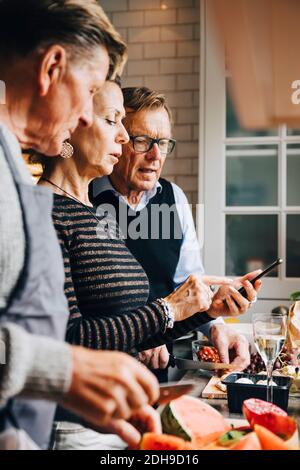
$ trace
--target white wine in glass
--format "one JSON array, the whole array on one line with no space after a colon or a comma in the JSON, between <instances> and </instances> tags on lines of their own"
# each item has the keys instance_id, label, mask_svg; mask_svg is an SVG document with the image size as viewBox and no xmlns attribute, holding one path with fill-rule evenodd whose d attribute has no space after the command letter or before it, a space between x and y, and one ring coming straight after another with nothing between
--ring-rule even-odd
<instances>
[{"instance_id":1,"label":"white wine in glass","mask_svg":"<svg viewBox=\"0 0 300 470\"><path fill-rule=\"evenodd\" d=\"M255 314L253 317L253 328L254 342L257 350L264 362L267 372L267 402L273 402L273 396L272 373L275 361L280 353L286 339L287 329L287 316L271 313L269 314Z\"/></svg>"}]
</instances>

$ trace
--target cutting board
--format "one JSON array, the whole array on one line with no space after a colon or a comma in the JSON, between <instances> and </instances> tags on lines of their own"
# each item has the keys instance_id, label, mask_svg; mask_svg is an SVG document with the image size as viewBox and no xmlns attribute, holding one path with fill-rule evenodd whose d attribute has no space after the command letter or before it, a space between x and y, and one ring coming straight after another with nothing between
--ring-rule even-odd
<instances>
[{"instance_id":1,"label":"cutting board","mask_svg":"<svg viewBox=\"0 0 300 470\"><path fill-rule=\"evenodd\" d=\"M218 388L216 386L217 383L220 382L221 378L213 375L205 387L202 392L202 398L215 399L215 398L226 399L227 397L227 393L222 391Z\"/></svg>"}]
</instances>

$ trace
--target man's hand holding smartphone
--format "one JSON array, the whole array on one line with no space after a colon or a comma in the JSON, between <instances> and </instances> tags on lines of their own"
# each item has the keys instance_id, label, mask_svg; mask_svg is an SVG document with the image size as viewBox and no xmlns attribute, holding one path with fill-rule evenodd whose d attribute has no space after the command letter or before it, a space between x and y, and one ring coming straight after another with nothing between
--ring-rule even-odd
<instances>
[{"instance_id":1,"label":"man's hand holding smartphone","mask_svg":"<svg viewBox=\"0 0 300 470\"><path fill-rule=\"evenodd\" d=\"M211 306L207 313L212 317L215 318L219 316L238 316L244 313L248 310L252 303L256 302L258 293L263 282L259 279L254 282L254 286L251 282L262 273L262 270L256 270L234 280L234 282L230 285L221 286L213 297ZM237 290L243 288L247 297L246 297Z\"/></svg>"}]
</instances>

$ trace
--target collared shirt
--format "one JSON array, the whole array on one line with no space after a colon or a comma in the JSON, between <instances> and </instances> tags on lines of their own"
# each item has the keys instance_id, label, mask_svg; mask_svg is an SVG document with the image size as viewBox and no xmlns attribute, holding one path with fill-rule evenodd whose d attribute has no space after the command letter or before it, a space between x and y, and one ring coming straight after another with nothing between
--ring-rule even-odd
<instances>
[{"instance_id":1,"label":"collared shirt","mask_svg":"<svg viewBox=\"0 0 300 470\"><path fill-rule=\"evenodd\" d=\"M204 271L201 256L201 251L196 232L191 209L187 199L182 189L175 184L171 183L173 189L176 206L182 230L183 238L178 264L175 272L173 281L176 287L182 284L190 275L195 274L203 277ZM126 198L119 193L113 186L109 178L106 176L93 181L93 196L96 197L101 193L108 190L112 191L116 196L124 201L133 211L138 212L145 208L158 191L162 191L162 187L159 182L150 190L144 192L138 205L135 207L130 206ZM205 336L209 336L210 329L214 323L224 322L221 317L198 328Z\"/></svg>"}]
</instances>

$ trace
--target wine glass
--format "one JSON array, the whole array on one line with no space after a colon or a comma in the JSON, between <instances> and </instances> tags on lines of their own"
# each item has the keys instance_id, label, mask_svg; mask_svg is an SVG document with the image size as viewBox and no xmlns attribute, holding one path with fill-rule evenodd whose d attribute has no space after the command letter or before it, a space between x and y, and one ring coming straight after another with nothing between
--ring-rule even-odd
<instances>
[{"instance_id":1,"label":"wine glass","mask_svg":"<svg viewBox=\"0 0 300 470\"><path fill-rule=\"evenodd\" d=\"M287 329L287 316L280 314L270 313L268 314L257 314L253 315L253 333L255 346L263 361L266 367L267 375L267 402L273 402L273 395L272 374L275 361L280 353L286 339Z\"/></svg>"}]
</instances>

